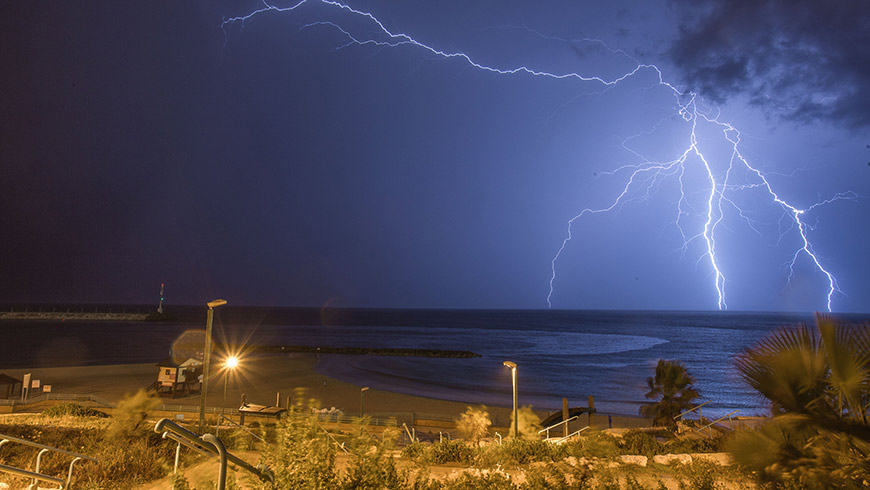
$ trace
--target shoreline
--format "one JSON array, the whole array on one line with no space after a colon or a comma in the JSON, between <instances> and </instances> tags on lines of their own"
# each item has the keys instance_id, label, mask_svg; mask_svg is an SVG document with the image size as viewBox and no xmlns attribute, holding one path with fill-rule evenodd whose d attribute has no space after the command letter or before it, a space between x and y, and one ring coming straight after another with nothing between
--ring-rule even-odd
<instances>
[{"instance_id":1,"label":"shoreline","mask_svg":"<svg viewBox=\"0 0 870 490\"><path fill-rule=\"evenodd\" d=\"M206 405L210 407L238 407L243 392L248 402L267 405L277 404L284 406L289 395L295 404L299 397L319 400L318 406L328 409L334 407L351 416L359 416L361 397L364 396L364 410L367 415L406 413L436 415L442 418L456 419L470 406L481 406L477 404L402 393L374 388L361 392L364 386L347 382L321 374L316 369L318 359L316 354L295 353L276 356L259 356L246 359L236 375L226 379L226 402L224 402L224 376L220 370L213 371L209 379L209 388ZM20 379L27 373L31 373L33 380L40 380L41 385L51 385L53 394L94 395L116 404L125 396L147 387L156 380L158 368L155 363L80 366L25 369L0 369L2 373ZM510 400L506 400L506 405L485 404L495 426L508 426L511 412ZM642 418L618 414L609 414L614 427L649 427L650 421ZM162 399L167 404L199 405L200 395ZM598 412L598 425L608 425L608 413ZM31 396L39 396L43 392L35 390Z\"/></svg>"}]
</instances>

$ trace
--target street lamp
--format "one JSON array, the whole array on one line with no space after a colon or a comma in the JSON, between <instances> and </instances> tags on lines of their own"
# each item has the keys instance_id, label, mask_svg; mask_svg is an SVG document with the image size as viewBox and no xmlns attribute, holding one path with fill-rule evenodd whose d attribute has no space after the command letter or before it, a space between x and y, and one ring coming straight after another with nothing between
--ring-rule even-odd
<instances>
[{"instance_id":1,"label":"street lamp","mask_svg":"<svg viewBox=\"0 0 870 490\"><path fill-rule=\"evenodd\" d=\"M513 398L513 421L512 434L515 439L518 435L518 417L517 394L517 377L516 370L517 366L516 363L509 361L504 361L503 365L511 369L512 376Z\"/></svg>"},{"instance_id":2,"label":"street lamp","mask_svg":"<svg viewBox=\"0 0 870 490\"><path fill-rule=\"evenodd\" d=\"M364 392L370 389L370 387L362 387L360 390L360 417L363 417L364 413Z\"/></svg>"},{"instance_id":3,"label":"street lamp","mask_svg":"<svg viewBox=\"0 0 870 490\"><path fill-rule=\"evenodd\" d=\"M205 409L209 371L209 366L212 337L213 311L214 308L227 304L227 300L217 299L207 303L208 307L205 346L203 356L203 378L201 390L201 395L199 419L199 434L204 435L205 419Z\"/></svg>"},{"instance_id":4,"label":"street lamp","mask_svg":"<svg viewBox=\"0 0 870 490\"><path fill-rule=\"evenodd\" d=\"M231 356L225 359L224 366L225 371L224 374L224 394L223 398L222 411L226 407L227 397L227 385L228 379L232 371L238 366L239 360L236 356Z\"/></svg>"}]
</instances>

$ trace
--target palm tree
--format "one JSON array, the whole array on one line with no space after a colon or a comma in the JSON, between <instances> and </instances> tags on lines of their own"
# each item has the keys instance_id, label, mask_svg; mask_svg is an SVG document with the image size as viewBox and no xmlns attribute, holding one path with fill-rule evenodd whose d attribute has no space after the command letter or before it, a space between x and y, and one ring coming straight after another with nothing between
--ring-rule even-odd
<instances>
[{"instance_id":1,"label":"palm tree","mask_svg":"<svg viewBox=\"0 0 870 490\"><path fill-rule=\"evenodd\" d=\"M773 416L790 414L805 417L808 423L827 430L846 431L870 443L867 412L870 407L870 324L848 326L837 323L831 316L816 314L816 329L805 325L794 328L781 328L738 356L736 363L739 372L747 383L770 401Z\"/></svg>"},{"instance_id":2,"label":"palm tree","mask_svg":"<svg viewBox=\"0 0 870 490\"><path fill-rule=\"evenodd\" d=\"M795 480L804 486L824 488L848 486L870 466L870 425L867 418L870 405L870 324L856 325L839 324L831 316L816 314L816 328L805 325L777 330L737 357L736 365L744 380L770 402L773 419L758 431L740 433L733 439L731 449L736 461L757 472L763 480L776 481Z\"/></svg>"},{"instance_id":3,"label":"palm tree","mask_svg":"<svg viewBox=\"0 0 870 490\"><path fill-rule=\"evenodd\" d=\"M671 361L660 359L657 364L654 377L647 378L647 383L650 391L644 395L648 399L659 399L659 401L641 406L639 411L641 415L653 418L654 425L665 425L671 427L676 425L675 417L693 406L693 401L700 396L692 385L695 381L682 364L676 361Z\"/></svg>"}]
</instances>

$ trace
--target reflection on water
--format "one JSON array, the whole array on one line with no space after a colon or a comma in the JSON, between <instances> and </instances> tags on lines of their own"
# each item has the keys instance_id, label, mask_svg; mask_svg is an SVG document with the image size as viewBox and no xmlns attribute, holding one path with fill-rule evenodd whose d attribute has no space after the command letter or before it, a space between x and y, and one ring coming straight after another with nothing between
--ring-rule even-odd
<instances>
[{"instance_id":1,"label":"reflection on water","mask_svg":"<svg viewBox=\"0 0 870 490\"><path fill-rule=\"evenodd\" d=\"M440 359L336 355L322 356L317 369L327 375L370 387L477 403L510 405L510 373L501 363L508 359L518 364L519 403L545 407L561 407L561 397L568 397L572 404L585 405L587 395L594 395L599 410L635 414L646 390L646 378L652 375L658 358L682 361L697 381L696 386L704 398L714 400L704 411L713 415L740 408L742 415L765 412L762 400L739 379L732 361L735 355L778 326L812 320L809 315L700 312L465 311L435 310L339 310L300 317L299 309L231 309L219 311L215 324L215 341L237 346L246 343L313 346L471 350L483 357L471 359ZM155 362L168 356L174 341L178 350L197 351L197 341L186 342L184 334L201 339L203 323L0 322L2 330L16 332L0 345L0 368L58 365Z\"/></svg>"}]
</instances>

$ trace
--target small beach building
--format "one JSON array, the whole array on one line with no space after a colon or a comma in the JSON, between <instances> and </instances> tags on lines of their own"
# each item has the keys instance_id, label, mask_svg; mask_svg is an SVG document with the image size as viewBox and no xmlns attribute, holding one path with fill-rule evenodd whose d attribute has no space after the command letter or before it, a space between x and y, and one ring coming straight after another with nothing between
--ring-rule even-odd
<instances>
[{"instance_id":1,"label":"small beach building","mask_svg":"<svg viewBox=\"0 0 870 490\"><path fill-rule=\"evenodd\" d=\"M0 399L20 398L21 396L23 384L21 380L16 379L4 374L0 374Z\"/></svg>"},{"instance_id":2,"label":"small beach building","mask_svg":"<svg viewBox=\"0 0 870 490\"><path fill-rule=\"evenodd\" d=\"M201 388L201 377L203 372L202 363L199 359L189 358L186 361L179 363L171 357L169 357L158 363L158 372L157 381L152 385L159 395L176 396L183 396L194 393L199 392Z\"/></svg>"}]
</instances>

